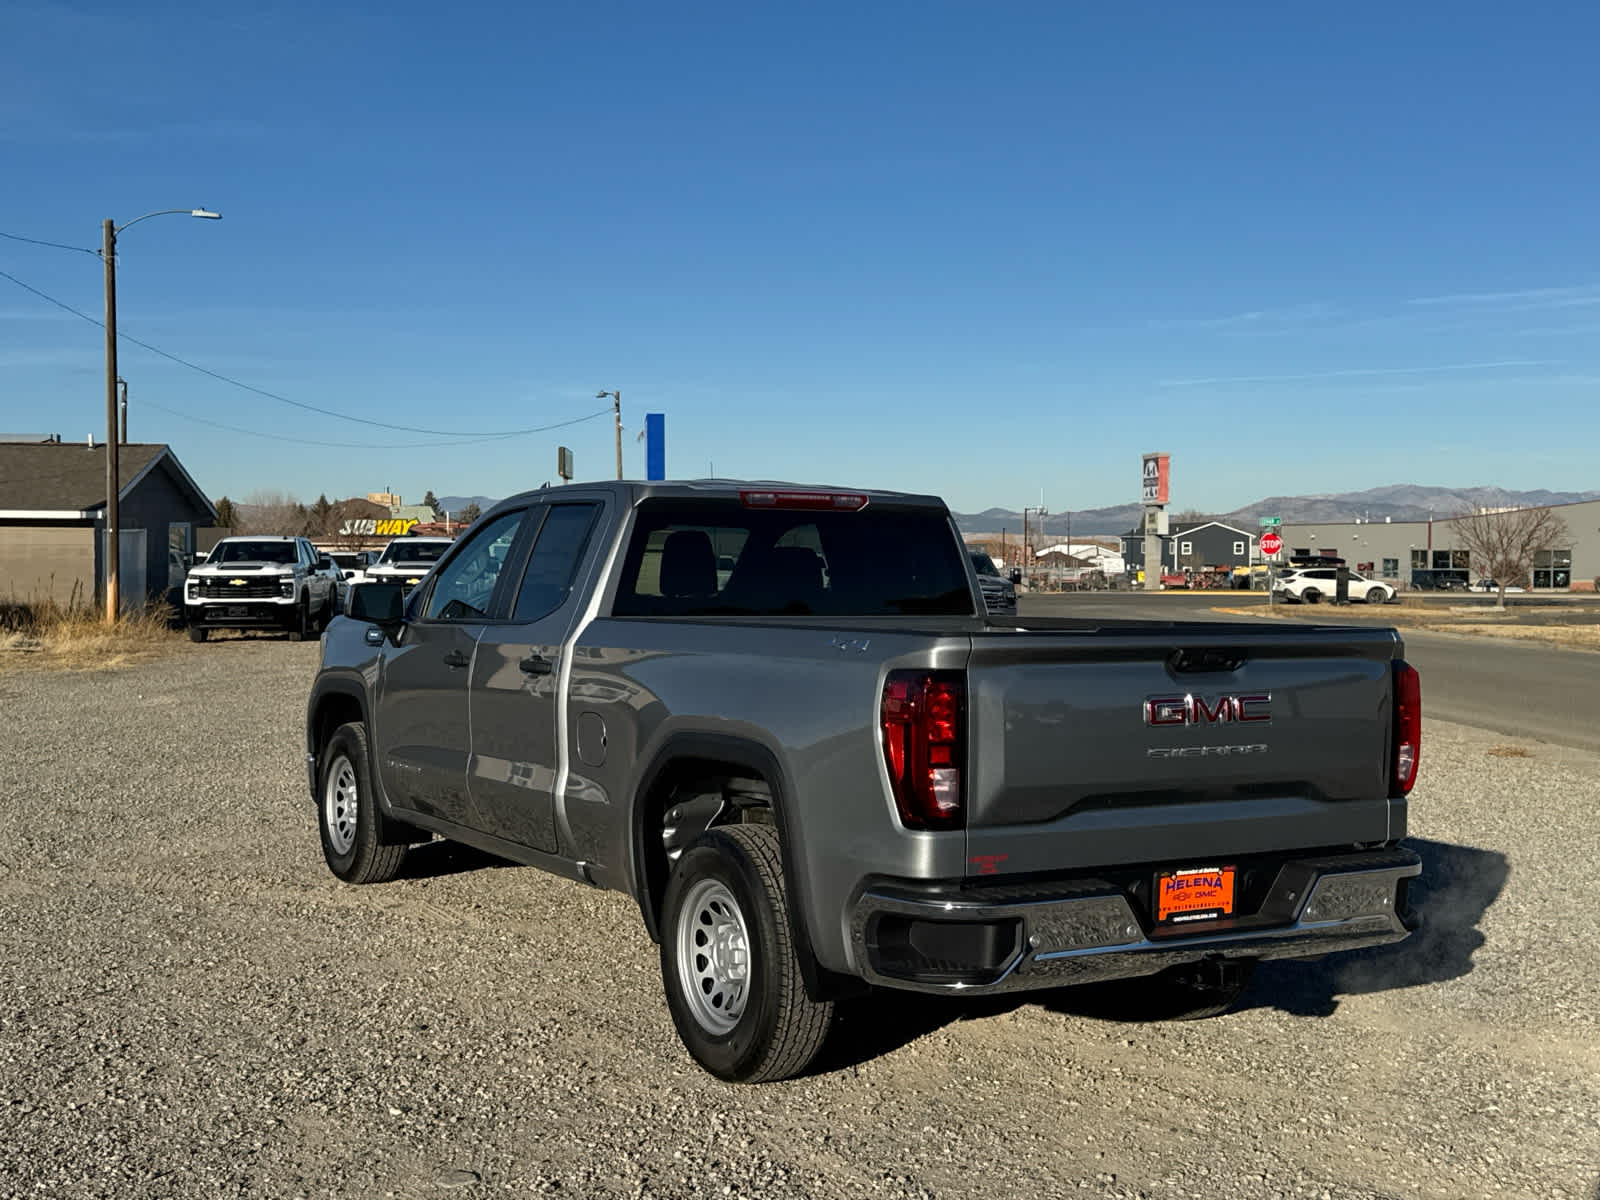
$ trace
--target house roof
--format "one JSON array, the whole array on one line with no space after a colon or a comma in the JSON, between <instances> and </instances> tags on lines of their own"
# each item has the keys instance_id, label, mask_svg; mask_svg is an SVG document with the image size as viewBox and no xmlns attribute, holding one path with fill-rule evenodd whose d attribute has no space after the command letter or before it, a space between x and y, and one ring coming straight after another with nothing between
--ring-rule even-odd
<instances>
[{"instance_id":1,"label":"house roof","mask_svg":"<svg viewBox=\"0 0 1600 1200\"><path fill-rule=\"evenodd\" d=\"M0 512L33 515L49 514L61 518L82 516L105 507L106 447L102 444L91 448L79 443L36 443L32 444L0 444ZM151 471L162 465L209 510L210 502L165 444L128 444L119 447L119 499L125 497Z\"/></svg>"},{"instance_id":2,"label":"house roof","mask_svg":"<svg viewBox=\"0 0 1600 1200\"><path fill-rule=\"evenodd\" d=\"M1192 533L1200 529L1212 526L1228 530L1242 535L1248 540L1258 535L1217 520L1206 519L1204 520L1182 521L1171 522L1168 533L1160 535L1165 538ZM1144 531L1140 526L1122 535L1124 539L1133 538L1142 539Z\"/></svg>"}]
</instances>

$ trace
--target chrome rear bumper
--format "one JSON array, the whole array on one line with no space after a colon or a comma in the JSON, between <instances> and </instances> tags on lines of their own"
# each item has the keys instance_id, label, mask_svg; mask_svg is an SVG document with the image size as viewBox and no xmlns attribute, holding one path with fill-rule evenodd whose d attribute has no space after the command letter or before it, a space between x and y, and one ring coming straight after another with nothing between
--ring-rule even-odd
<instances>
[{"instance_id":1,"label":"chrome rear bumper","mask_svg":"<svg viewBox=\"0 0 1600 1200\"><path fill-rule=\"evenodd\" d=\"M868 983L920 991L975 994L1048 988L1157 973L1167 968L1215 958L1267 959L1317 956L1402 941L1416 925L1404 910L1406 882L1421 873L1420 859L1412 851L1398 847L1381 851L1292 860L1282 864L1254 914L1175 930L1154 928L1125 890L1102 880L1082 879L1059 885L946 889L887 884L869 887L857 901L850 930L855 959Z\"/></svg>"}]
</instances>

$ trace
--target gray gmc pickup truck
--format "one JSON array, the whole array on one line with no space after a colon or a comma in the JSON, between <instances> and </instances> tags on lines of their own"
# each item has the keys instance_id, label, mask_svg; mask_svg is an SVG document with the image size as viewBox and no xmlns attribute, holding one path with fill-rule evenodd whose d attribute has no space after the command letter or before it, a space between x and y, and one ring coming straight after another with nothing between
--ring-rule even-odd
<instances>
[{"instance_id":1,"label":"gray gmc pickup truck","mask_svg":"<svg viewBox=\"0 0 1600 1200\"><path fill-rule=\"evenodd\" d=\"M713 481L578 485L528 492L487 511L407 596L396 584L361 584L327 632L308 708L306 762L326 863L354 884L391 880L412 845L439 836L632 896L659 951L668 1007L687 1050L710 1072L729 1081L771 1081L803 1072L824 1043L836 999L870 986L969 995L1116 980L1145 1011L1192 1017L1226 1011L1260 959L1313 956L1402 940L1412 927L1406 892L1420 859L1401 844L1420 745L1420 685L1393 630L1245 624L1031 619L985 613L980 586L947 508L937 497Z\"/></svg>"}]
</instances>

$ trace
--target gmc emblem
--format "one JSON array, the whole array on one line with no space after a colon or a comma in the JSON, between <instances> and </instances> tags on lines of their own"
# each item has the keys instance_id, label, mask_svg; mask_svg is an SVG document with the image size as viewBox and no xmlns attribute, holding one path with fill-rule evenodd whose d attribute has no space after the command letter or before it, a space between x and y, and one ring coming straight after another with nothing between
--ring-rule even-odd
<instances>
[{"instance_id":1,"label":"gmc emblem","mask_svg":"<svg viewBox=\"0 0 1600 1200\"><path fill-rule=\"evenodd\" d=\"M1148 726L1201 726L1232 722L1243 723L1270 722L1270 694L1221 695L1212 700L1192 695L1151 697L1144 702L1144 720Z\"/></svg>"}]
</instances>

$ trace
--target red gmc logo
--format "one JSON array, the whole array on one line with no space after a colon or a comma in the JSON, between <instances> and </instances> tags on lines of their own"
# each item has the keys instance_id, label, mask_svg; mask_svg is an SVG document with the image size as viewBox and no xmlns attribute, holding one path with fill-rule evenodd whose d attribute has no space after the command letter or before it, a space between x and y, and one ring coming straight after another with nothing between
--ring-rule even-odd
<instances>
[{"instance_id":1,"label":"red gmc logo","mask_svg":"<svg viewBox=\"0 0 1600 1200\"><path fill-rule=\"evenodd\" d=\"M1232 722L1248 723L1271 721L1270 693L1241 695L1222 695L1210 700L1192 694L1148 698L1144 704L1144 722L1151 726L1200 726Z\"/></svg>"}]
</instances>

